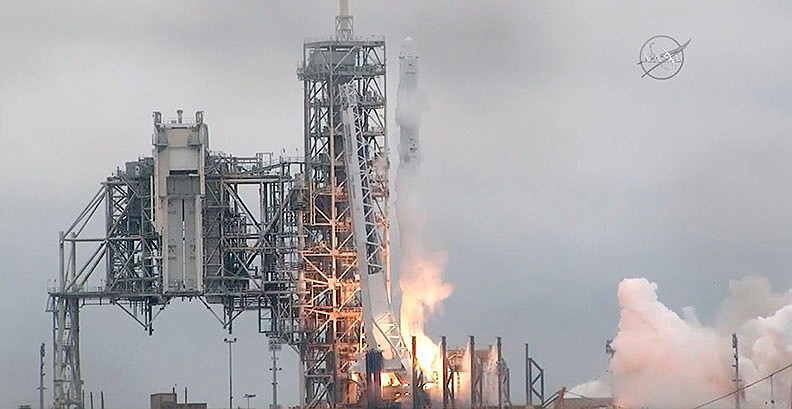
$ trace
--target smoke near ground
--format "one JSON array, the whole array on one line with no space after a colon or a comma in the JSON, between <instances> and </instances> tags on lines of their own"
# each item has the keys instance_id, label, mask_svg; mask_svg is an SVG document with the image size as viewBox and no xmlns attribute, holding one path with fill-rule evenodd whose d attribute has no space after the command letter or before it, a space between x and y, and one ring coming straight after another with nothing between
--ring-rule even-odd
<instances>
[{"instance_id":1,"label":"smoke near ground","mask_svg":"<svg viewBox=\"0 0 792 409\"><path fill-rule=\"evenodd\" d=\"M576 387L571 391L587 396L615 396L616 405L632 408L641 407L689 408L735 390L731 333L738 334L741 385L748 385L792 363L792 292L774 293L764 277L750 276L739 280L730 281L730 296L723 302L714 326L707 326L700 323L692 307L685 308L681 315L664 305L657 297L658 285L644 278L624 279L617 288L620 313L617 334L612 343L615 353L610 363L609 373L596 380ZM789 405L792 369L788 369L747 389L741 394L745 407L785 407ZM711 407L734 407L734 396L713 403Z\"/></svg>"}]
</instances>

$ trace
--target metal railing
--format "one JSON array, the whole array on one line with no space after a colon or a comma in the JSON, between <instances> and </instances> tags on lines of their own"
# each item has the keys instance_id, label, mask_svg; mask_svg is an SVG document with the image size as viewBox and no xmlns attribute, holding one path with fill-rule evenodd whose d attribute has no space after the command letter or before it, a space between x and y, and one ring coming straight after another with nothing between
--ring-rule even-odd
<instances>
[{"instance_id":1,"label":"metal railing","mask_svg":"<svg viewBox=\"0 0 792 409\"><path fill-rule=\"evenodd\" d=\"M333 35L330 36L312 36L304 38L304 43L307 44L321 42L344 42L355 41L378 42L385 42L385 35L354 35L349 39L339 39Z\"/></svg>"}]
</instances>

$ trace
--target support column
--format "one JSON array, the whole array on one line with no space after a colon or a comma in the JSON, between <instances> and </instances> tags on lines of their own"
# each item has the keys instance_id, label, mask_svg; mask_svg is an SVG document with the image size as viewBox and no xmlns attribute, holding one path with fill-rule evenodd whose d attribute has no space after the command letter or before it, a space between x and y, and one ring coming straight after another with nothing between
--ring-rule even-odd
<instances>
[{"instance_id":1,"label":"support column","mask_svg":"<svg viewBox=\"0 0 792 409\"><path fill-rule=\"evenodd\" d=\"M447 350L447 344L446 337L442 335L440 347L441 345L442 371L442 395L443 409L447 409L450 407L450 403L453 397L449 387L449 376Z\"/></svg>"},{"instance_id":2,"label":"support column","mask_svg":"<svg viewBox=\"0 0 792 409\"><path fill-rule=\"evenodd\" d=\"M480 408L483 404L482 396L483 390L481 364L477 358L476 353L474 336L469 336L470 360L470 389L471 397L470 395L471 408L475 409Z\"/></svg>"},{"instance_id":3,"label":"support column","mask_svg":"<svg viewBox=\"0 0 792 409\"><path fill-rule=\"evenodd\" d=\"M735 370L735 376L734 380L735 388L735 409L741 409L741 382L739 370L739 355L738 338L736 333L732 335L732 344L734 352L734 362L733 366Z\"/></svg>"},{"instance_id":4,"label":"support column","mask_svg":"<svg viewBox=\"0 0 792 409\"><path fill-rule=\"evenodd\" d=\"M528 343L525 345L526 361L526 406L542 405L545 403L544 372L543 368L537 364L535 360L530 356ZM537 401L533 401L535 397Z\"/></svg>"},{"instance_id":5,"label":"support column","mask_svg":"<svg viewBox=\"0 0 792 409\"><path fill-rule=\"evenodd\" d=\"M45 345L43 342L40 347L40 364L39 383L39 387L37 388L39 392L39 409L44 409L44 389L45 391L44 382L44 367L45 349Z\"/></svg>"},{"instance_id":6,"label":"support column","mask_svg":"<svg viewBox=\"0 0 792 409\"><path fill-rule=\"evenodd\" d=\"M501 337L496 337L497 356L496 359L498 383L497 390L498 395L497 399L498 405L497 404L498 409L503 409L503 387L504 377L502 361L502 342Z\"/></svg>"},{"instance_id":7,"label":"support column","mask_svg":"<svg viewBox=\"0 0 792 409\"><path fill-rule=\"evenodd\" d=\"M54 390L54 409L84 409L80 363L79 344L79 298L66 297L62 296L53 296L53 356L54 374L53 378Z\"/></svg>"},{"instance_id":8,"label":"support column","mask_svg":"<svg viewBox=\"0 0 792 409\"><path fill-rule=\"evenodd\" d=\"M526 408L532 405L531 381L530 354L529 349L529 345L527 342L525 345L525 388L526 404Z\"/></svg>"},{"instance_id":9,"label":"support column","mask_svg":"<svg viewBox=\"0 0 792 409\"><path fill-rule=\"evenodd\" d=\"M420 407L419 390L420 374L418 369L417 348L417 341L416 336L412 336L411 339L412 368L412 382L411 380L412 392L411 394L412 398L412 408L417 409Z\"/></svg>"}]
</instances>

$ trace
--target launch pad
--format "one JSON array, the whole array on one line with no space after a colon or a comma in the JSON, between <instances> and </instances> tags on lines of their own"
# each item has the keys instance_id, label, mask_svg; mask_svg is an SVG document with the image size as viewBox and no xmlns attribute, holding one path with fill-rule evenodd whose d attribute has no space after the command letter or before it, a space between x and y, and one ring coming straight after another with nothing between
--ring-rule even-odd
<instances>
[{"instance_id":1,"label":"launch pad","mask_svg":"<svg viewBox=\"0 0 792 409\"><path fill-rule=\"evenodd\" d=\"M355 37L352 18L342 0L335 37L304 43L303 61L296 75L304 87L304 157L292 158L259 153L249 156L235 156L211 151L209 129L201 111L188 120L180 110L175 118L164 118L158 111L153 114L152 156L130 161L107 178L74 222L60 234L59 284L49 292L48 311L53 314L54 408L59 409L85 409L85 401L80 360L80 309L87 305L116 305L153 335L156 318L173 300L198 299L230 334L236 318L245 311L258 314L259 332L277 343L290 345L300 356L300 404L302 408L371 407L502 407L510 405L509 372L497 340L496 347L477 351L472 336L464 349L449 350L441 340L438 369L418 364L415 341L403 337L391 305L388 128L386 110L386 50L384 37ZM406 152L417 154L417 132ZM530 377L532 388L541 378Z\"/></svg>"}]
</instances>

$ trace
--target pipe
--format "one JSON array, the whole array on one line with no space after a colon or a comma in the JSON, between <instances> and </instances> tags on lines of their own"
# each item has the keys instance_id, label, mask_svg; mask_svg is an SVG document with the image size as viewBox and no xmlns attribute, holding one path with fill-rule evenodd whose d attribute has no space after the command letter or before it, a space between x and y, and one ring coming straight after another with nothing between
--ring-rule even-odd
<instances>
[{"instance_id":1,"label":"pipe","mask_svg":"<svg viewBox=\"0 0 792 409\"><path fill-rule=\"evenodd\" d=\"M532 405L532 396L530 388L530 384L532 380L530 378L530 360L529 345L527 342L525 345L525 383L526 403L526 407Z\"/></svg>"},{"instance_id":2,"label":"pipe","mask_svg":"<svg viewBox=\"0 0 792 409\"><path fill-rule=\"evenodd\" d=\"M503 384L504 376L501 363L502 363L502 344L501 337L496 337L497 353L497 359L496 363L497 367L497 373L498 385L497 389L498 397L498 409L503 409Z\"/></svg>"},{"instance_id":3,"label":"pipe","mask_svg":"<svg viewBox=\"0 0 792 409\"><path fill-rule=\"evenodd\" d=\"M475 338L471 335L469 338L470 360L469 364L470 368L470 400L471 408L476 408L476 404L475 381L476 365L475 358Z\"/></svg>"},{"instance_id":4,"label":"pipe","mask_svg":"<svg viewBox=\"0 0 792 409\"><path fill-rule=\"evenodd\" d=\"M449 383L448 372L447 344L446 338L447 337L443 336L441 338L441 347L442 369L442 393L443 409L448 409L450 400L448 384Z\"/></svg>"},{"instance_id":5,"label":"pipe","mask_svg":"<svg viewBox=\"0 0 792 409\"><path fill-rule=\"evenodd\" d=\"M417 356L417 340L416 336L412 336L411 339L412 365L412 409L418 409L419 405L418 400L418 393L419 389L418 387L419 377L417 367L418 367Z\"/></svg>"}]
</instances>

